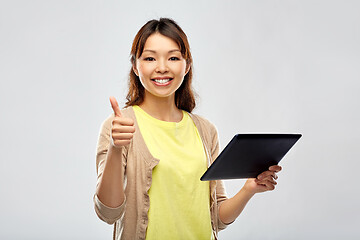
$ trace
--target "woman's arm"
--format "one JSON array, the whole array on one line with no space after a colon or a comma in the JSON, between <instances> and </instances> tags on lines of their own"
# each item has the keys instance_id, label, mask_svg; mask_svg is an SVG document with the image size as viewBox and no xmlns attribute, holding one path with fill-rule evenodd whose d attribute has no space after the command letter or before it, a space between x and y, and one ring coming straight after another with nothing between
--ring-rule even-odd
<instances>
[{"instance_id":1,"label":"woman's arm","mask_svg":"<svg viewBox=\"0 0 360 240\"><path fill-rule=\"evenodd\" d=\"M275 173L281 171L281 167L277 165L269 167L269 170L259 174L257 178L252 178L248 179L242 189L233 197L228 199L226 196L225 191L223 184L217 184L217 194L221 194L217 198L218 203L219 207L219 213L218 215L220 219L219 224L223 227L219 227L220 230L225 228L229 224L233 222L241 213L250 199L257 193L272 190L275 188L277 176ZM211 129L212 143L211 154L212 160L216 159L219 153L219 144L217 131L214 125Z\"/></svg>"},{"instance_id":2,"label":"woman's arm","mask_svg":"<svg viewBox=\"0 0 360 240\"><path fill-rule=\"evenodd\" d=\"M228 224L234 221L241 213L250 199L257 193L272 190L274 190L276 184L277 184L275 180L279 177L275 173L281 171L281 167L276 165L269 167L269 170L262 173L256 178L251 178L247 180L243 188L233 197L226 200L220 205L219 212L219 216L222 222Z\"/></svg>"},{"instance_id":3,"label":"woman's arm","mask_svg":"<svg viewBox=\"0 0 360 240\"><path fill-rule=\"evenodd\" d=\"M124 201L125 196L124 193L124 187L123 181L124 177L124 173L122 161L122 149L114 147L115 146L110 145L105 162L104 170L103 170L101 178L99 181L96 191L97 196L101 202L105 205L109 207L115 208L120 206Z\"/></svg>"},{"instance_id":4,"label":"woman's arm","mask_svg":"<svg viewBox=\"0 0 360 240\"><path fill-rule=\"evenodd\" d=\"M112 97L110 100L115 116L112 120L111 125L111 129L104 127L101 133L99 141L107 143L105 144L101 144L107 146L106 150L100 151L99 155L101 155L103 159L98 164L98 175L98 183L96 191L96 194L101 203L106 206L112 208L116 208L122 205L125 199L124 190L124 176L123 155L124 147L128 145L131 141L135 130L133 120L122 116L116 99Z\"/></svg>"},{"instance_id":5,"label":"woman's arm","mask_svg":"<svg viewBox=\"0 0 360 240\"><path fill-rule=\"evenodd\" d=\"M117 150L111 146L111 127L113 118L115 117L111 116L102 124L98 142L96 158L97 176L97 182L96 191L94 195L94 203L95 211L100 219L109 224L112 224L123 216L125 208L126 197L124 195L124 199L121 205L114 203L114 199L109 201L108 197L111 197L112 187L116 188L115 192L125 188L121 186L121 178L124 179L124 172L126 161L126 155L127 149L122 149L121 151L122 156L118 154L121 152L110 150L112 149ZM122 162L122 168L111 166L111 162L117 164ZM111 179L111 175L114 177L118 175L119 182ZM109 168L117 171L109 172ZM116 201L121 202L121 199ZM118 208L113 206L118 205ZM105 171L105 164L107 169Z\"/></svg>"}]
</instances>

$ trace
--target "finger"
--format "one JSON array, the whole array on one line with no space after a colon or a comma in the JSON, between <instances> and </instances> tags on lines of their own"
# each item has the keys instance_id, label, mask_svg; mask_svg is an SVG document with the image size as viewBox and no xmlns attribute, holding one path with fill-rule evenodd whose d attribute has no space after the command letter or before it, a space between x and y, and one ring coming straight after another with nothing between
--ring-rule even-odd
<instances>
[{"instance_id":1,"label":"finger","mask_svg":"<svg viewBox=\"0 0 360 240\"><path fill-rule=\"evenodd\" d=\"M121 117L121 112L117 101L115 97L111 96L109 99L113 110L115 115L115 116L120 117Z\"/></svg>"},{"instance_id":2,"label":"finger","mask_svg":"<svg viewBox=\"0 0 360 240\"><path fill-rule=\"evenodd\" d=\"M258 175L257 179L259 180L263 180L265 178L269 176L271 176L275 177L275 173L272 171L266 171Z\"/></svg>"},{"instance_id":3,"label":"finger","mask_svg":"<svg viewBox=\"0 0 360 240\"><path fill-rule=\"evenodd\" d=\"M272 165L274 166L270 166L269 169L271 171L278 172L282 170L282 167L278 165Z\"/></svg>"},{"instance_id":4,"label":"finger","mask_svg":"<svg viewBox=\"0 0 360 240\"><path fill-rule=\"evenodd\" d=\"M274 174L274 179L277 180L278 178L277 174L275 172Z\"/></svg>"},{"instance_id":5,"label":"finger","mask_svg":"<svg viewBox=\"0 0 360 240\"><path fill-rule=\"evenodd\" d=\"M131 140L133 137L133 133L113 133L112 136L114 140Z\"/></svg>"},{"instance_id":6,"label":"finger","mask_svg":"<svg viewBox=\"0 0 360 240\"><path fill-rule=\"evenodd\" d=\"M266 189L264 190L273 190L275 189L275 185L277 184L276 182L274 183L270 181L260 181L256 183L260 186L262 186Z\"/></svg>"},{"instance_id":7,"label":"finger","mask_svg":"<svg viewBox=\"0 0 360 240\"><path fill-rule=\"evenodd\" d=\"M265 175L265 174L259 177L261 178L257 180L260 180L273 179L277 180L275 179L278 179L278 177L276 173L274 172L270 172L270 174Z\"/></svg>"},{"instance_id":8,"label":"finger","mask_svg":"<svg viewBox=\"0 0 360 240\"><path fill-rule=\"evenodd\" d=\"M265 179L260 181L260 179L257 183L263 184L268 183L268 182L272 184L277 185L277 183L273 178L269 177Z\"/></svg>"},{"instance_id":9,"label":"finger","mask_svg":"<svg viewBox=\"0 0 360 240\"><path fill-rule=\"evenodd\" d=\"M130 118L122 117L115 117L113 120L112 124L114 125L116 123L123 126L133 126L134 124L134 120Z\"/></svg>"},{"instance_id":10,"label":"finger","mask_svg":"<svg viewBox=\"0 0 360 240\"><path fill-rule=\"evenodd\" d=\"M129 144L130 144L131 140L115 140L114 143L114 145L118 147L125 146Z\"/></svg>"},{"instance_id":11,"label":"finger","mask_svg":"<svg viewBox=\"0 0 360 240\"><path fill-rule=\"evenodd\" d=\"M277 183L273 177L271 176L269 176L261 180L256 179L255 182L258 184L266 184L264 183L269 182L275 185L277 184Z\"/></svg>"},{"instance_id":12,"label":"finger","mask_svg":"<svg viewBox=\"0 0 360 240\"><path fill-rule=\"evenodd\" d=\"M274 190L275 188L275 184L270 183L272 182L267 181L265 184L268 190Z\"/></svg>"},{"instance_id":13,"label":"finger","mask_svg":"<svg viewBox=\"0 0 360 240\"><path fill-rule=\"evenodd\" d=\"M114 128L113 126L112 132L115 133L134 133L135 131L135 127L131 126L115 126Z\"/></svg>"}]
</instances>

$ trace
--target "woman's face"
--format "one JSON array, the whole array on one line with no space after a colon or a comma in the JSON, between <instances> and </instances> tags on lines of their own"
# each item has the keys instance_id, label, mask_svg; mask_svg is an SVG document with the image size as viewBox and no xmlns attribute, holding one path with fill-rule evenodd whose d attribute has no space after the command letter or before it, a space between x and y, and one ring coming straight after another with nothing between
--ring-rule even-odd
<instances>
[{"instance_id":1,"label":"woman's face","mask_svg":"<svg viewBox=\"0 0 360 240\"><path fill-rule=\"evenodd\" d=\"M181 85L185 76L188 71L186 64L186 60L182 57L179 47L175 41L159 33L154 33L147 38L142 55L136 60L136 64L133 68L135 73L139 77L142 84L145 89L145 101L149 95L162 98L167 97L174 97L176 91Z\"/></svg>"}]
</instances>

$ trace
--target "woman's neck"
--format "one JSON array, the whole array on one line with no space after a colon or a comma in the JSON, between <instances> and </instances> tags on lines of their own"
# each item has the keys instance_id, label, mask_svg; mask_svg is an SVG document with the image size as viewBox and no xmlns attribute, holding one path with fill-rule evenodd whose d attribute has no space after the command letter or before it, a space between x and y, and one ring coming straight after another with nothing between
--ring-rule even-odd
<instances>
[{"instance_id":1,"label":"woman's neck","mask_svg":"<svg viewBox=\"0 0 360 240\"><path fill-rule=\"evenodd\" d=\"M174 122L180 122L182 119L182 111L176 107L175 102L174 96L172 97L164 97L146 96L145 94L143 103L139 105L142 109L150 115L155 118L163 121Z\"/></svg>"}]
</instances>

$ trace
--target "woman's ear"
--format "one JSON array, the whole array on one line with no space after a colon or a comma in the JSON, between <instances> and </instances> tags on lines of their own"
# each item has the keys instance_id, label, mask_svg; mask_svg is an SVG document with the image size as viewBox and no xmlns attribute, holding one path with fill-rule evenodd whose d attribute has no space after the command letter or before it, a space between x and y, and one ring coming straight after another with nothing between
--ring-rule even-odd
<instances>
[{"instance_id":1,"label":"woman's ear","mask_svg":"<svg viewBox=\"0 0 360 240\"><path fill-rule=\"evenodd\" d=\"M138 71L135 64L136 63L132 64L132 68L134 72L136 75L137 76L139 76Z\"/></svg>"},{"instance_id":2,"label":"woman's ear","mask_svg":"<svg viewBox=\"0 0 360 240\"><path fill-rule=\"evenodd\" d=\"M188 73L191 67L191 64L187 64L186 69L185 75Z\"/></svg>"}]
</instances>

